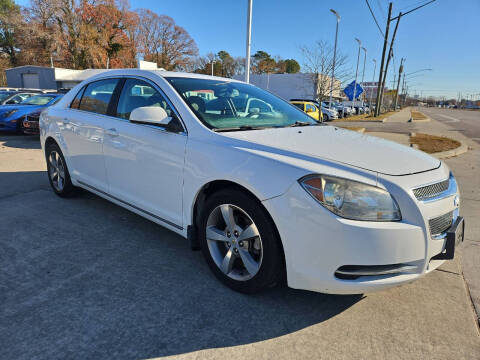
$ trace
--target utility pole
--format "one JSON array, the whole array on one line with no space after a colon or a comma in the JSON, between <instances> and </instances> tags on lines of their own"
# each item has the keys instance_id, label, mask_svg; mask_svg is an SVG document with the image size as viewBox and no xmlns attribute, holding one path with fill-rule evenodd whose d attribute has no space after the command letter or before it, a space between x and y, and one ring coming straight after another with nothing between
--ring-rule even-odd
<instances>
[{"instance_id":1,"label":"utility pole","mask_svg":"<svg viewBox=\"0 0 480 360\"><path fill-rule=\"evenodd\" d=\"M247 21L247 29L246 50L246 56L245 77L245 82L249 84L250 64L250 59L251 37L251 31L252 9L252 1L254 0L248 0Z\"/></svg>"},{"instance_id":2,"label":"utility pole","mask_svg":"<svg viewBox=\"0 0 480 360\"><path fill-rule=\"evenodd\" d=\"M370 115L372 111L372 103L373 91L373 87L372 88L371 86L370 91L369 109ZM373 74L372 85L373 85L375 78L376 64L376 60L374 59L372 59L374 63L374 69Z\"/></svg>"},{"instance_id":3,"label":"utility pole","mask_svg":"<svg viewBox=\"0 0 480 360\"><path fill-rule=\"evenodd\" d=\"M381 88L382 84L383 73L385 60L385 55L388 42L388 38L389 32L392 9L393 4L390 1L389 6L388 14L384 41L384 46L383 46L381 62L379 72L379 77L377 89L377 94L375 111L374 116L379 116L380 112Z\"/></svg>"},{"instance_id":4,"label":"utility pole","mask_svg":"<svg viewBox=\"0 0 480 360\"><path fill-rule=\"evenodd\" d=\"M405 60L405 58L403 58L402 57L401 62L399 69L398 80L397 86L395 99L394 104L394 110L395 112L397 108L398 98L398 94L400 87L400 82L403 71L403 63Z\"/></svg>"},{"instance_id":5,"label":"utility pole","mask_svg":"<svg viewBox=\"0 0 480 360\"><path fill-rule=\"evenodd\" d=\"M401 11L398 16L396 18L397 20L395 28L393 33L391 42L390 43L389 55L386 62L384 74L382 84L381 91L380 106L382 105L385 85L386 79L388 73L388 69L390 61L390 60L393 56L393 46L396 35L398 28L399 22L402 15Z\"/></svg>"}]
</instances>

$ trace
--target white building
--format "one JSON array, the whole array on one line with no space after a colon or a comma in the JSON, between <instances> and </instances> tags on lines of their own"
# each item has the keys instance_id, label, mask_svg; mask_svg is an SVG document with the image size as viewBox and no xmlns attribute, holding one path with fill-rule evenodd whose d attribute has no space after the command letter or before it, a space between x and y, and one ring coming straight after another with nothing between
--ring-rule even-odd
<instances>
[{"instance_id":1,"label":"white building","mask_svg":"<svg viewBox=\"0 0 480 360\"><path fill-rule=\"evenodd\" d=\"M286 100L295 99L315 99L315 77L313 74L303 73L298 73L294 74L250 74L250 83L261 88L271 92L280 97ZM331 76L320 74L316 83L328 90L323 92L329 94ZM335 80L334 85L334 89L332 95L335 100L346 98L340 89L341 83L339 80ZM233 77L238 80L244 80L244 75L237 75Z\"/></svg>"}]
</instances>

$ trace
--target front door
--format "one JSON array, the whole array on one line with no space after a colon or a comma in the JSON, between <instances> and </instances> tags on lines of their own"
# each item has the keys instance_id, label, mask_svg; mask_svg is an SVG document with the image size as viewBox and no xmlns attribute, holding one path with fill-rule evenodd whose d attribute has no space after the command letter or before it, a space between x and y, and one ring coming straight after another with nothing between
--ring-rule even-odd
<instances>
[{"instance_id":1,"label":"front door","mask_svg":"<svg viewBox=\"0 0 480 360\"><path fill-rule=\"evenodd\" d=\"M172 108L164 96L155 85L140 79L132 78L127 78L119 97L116 112L116 118L109 118L105 123L105 137L103 149L107 174L109 181L109 194L159 220L176 228L182 228L182 202L184 159L187 137L184 132L179 133L167 131L160 127L129 122L130 113L136 108L146 106L162 106L170 117L174 115ZM179 121L176 116L174 121Z\"/></svg>"}]
</instances>

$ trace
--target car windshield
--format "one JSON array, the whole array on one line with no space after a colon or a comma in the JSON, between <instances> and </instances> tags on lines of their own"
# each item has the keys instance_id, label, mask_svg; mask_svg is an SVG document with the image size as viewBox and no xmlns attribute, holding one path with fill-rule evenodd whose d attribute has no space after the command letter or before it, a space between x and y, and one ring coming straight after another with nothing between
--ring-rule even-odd
<instances>
[{"instance_id":1,"label":"car windshield","mask_svg":"<svg viewBox=\"0 0 480 360\"><path fill-rule=\"evenodd\" d=\"M55 98L55 96L41 95L35 95L37 96L33 96L21 102L20 104L25 105L45 105Z\"/></svg>"},{"instance_id":2,"label":"car windshield","mask_svg":"<svg viewBox=\"0 0 480 360\"><path fill-rule=\"evenodd\" d=\"M302 125L313 125L320 124L315 120L294 106L270 93L248 84L226 80L205 79L174 77L166 78L170 83L183 98L192 110L205 125L217 131L237 130L245 130L272 127L284 127Z\"/></svg>"},{"instance_id":3,"label":"car windshield","mask_svg":"<svg viewBox=\"0 0 480 360\"><path fill-rule=\"evenodd\" d=\"M2 101L6 99L15 93L9 92L0 92L0 101Z\"/></svg>"}]
</instances>

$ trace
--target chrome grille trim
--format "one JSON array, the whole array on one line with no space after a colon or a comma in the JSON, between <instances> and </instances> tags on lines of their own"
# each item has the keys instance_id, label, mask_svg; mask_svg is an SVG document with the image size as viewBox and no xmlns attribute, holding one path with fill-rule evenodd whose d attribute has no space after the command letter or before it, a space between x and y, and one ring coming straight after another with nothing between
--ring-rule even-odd
<instances>
[{"instance_id":1,"label":"chrome grille trim","mask_svg":"<svg viewBox=\"0 0 480 360\"><path fill-rule=\"evenodd\" d=\"M451 211L443 215L429 220L429 226L431 235L434 236L442 234L448 230L452 224L454 219L453 213L455 212Z\"/></svg>"},{"instance_id":2,"label":"chrome grille trim","mask_svg":"<svg viewBox=\"0 0 480 360\"><path fill-rule=\"evenodd\" d=\"M416 198L421 201L433 198L448 190L450 181L450 179L446 179L446 180L440 182L425 186L414 189L413 188L413 192Z\"/></svg>"}]
</instances>

